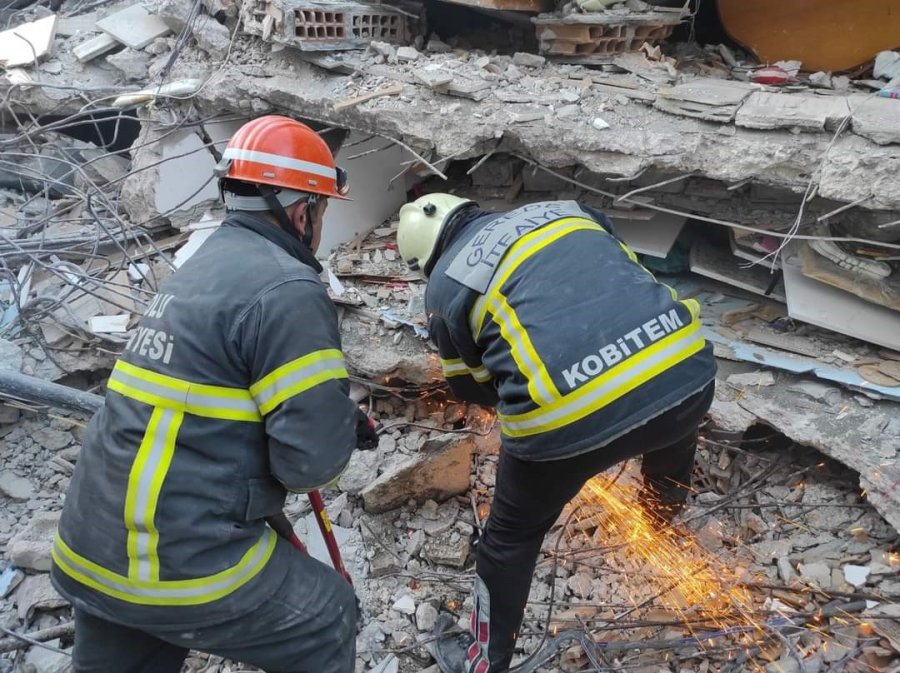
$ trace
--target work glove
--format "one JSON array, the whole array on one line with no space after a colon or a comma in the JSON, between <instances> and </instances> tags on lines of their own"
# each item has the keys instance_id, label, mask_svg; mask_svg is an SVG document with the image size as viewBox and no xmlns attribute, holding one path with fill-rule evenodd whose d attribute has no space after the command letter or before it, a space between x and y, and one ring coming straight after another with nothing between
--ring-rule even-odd
<instances>
[{"instance_id":1,"label":"work glove","mask_svg":"<svg viewBox=\"0 0 900 673\"><path fill-rule=\"evenodd\" d=\"M375 449L378 445L379 441L377 431L377 426L374 420L361 409L357 409L356 435L357 439L356 449L367 450Z\"/></svg>"}]
</instances>

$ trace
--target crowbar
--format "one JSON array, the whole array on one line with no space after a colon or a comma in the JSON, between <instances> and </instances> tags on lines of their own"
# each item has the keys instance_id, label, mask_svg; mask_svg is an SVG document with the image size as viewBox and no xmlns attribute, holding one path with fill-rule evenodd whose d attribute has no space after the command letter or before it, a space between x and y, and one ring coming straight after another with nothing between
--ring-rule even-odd
<instances>
[{"instance_id":1,"label":"crowbar","mask_svg":"<svg viewBox=\"0 0 900 673\"><path fill-rule=\"evenodd\" d=\"M344 566L336 538L326 511L324 501L319 491L315 490L308 493L308 497L314 513L333 566L336 572L340 575L352 586L352 578ZM308 554L307 548L295 533L291 524L283 512L267 518L266 522L277 534L288 542L301 553Z\"/></svg>"}]
</instances>

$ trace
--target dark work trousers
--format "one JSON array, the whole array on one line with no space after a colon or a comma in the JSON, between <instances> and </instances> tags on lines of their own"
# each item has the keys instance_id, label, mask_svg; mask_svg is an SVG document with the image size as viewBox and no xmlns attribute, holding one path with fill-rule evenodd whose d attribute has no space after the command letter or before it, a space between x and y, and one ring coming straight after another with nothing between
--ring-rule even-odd
<instances>
[{"instance_id":1,"label":"dark work trousers","mask_svg":"<svg viewBox=\"0 0 900 673\"><path fill-rule=\"evenodd\" d=\"M260 667L269 673L351 673L355 670L356 600L351 586L332 569L306 555L297 554L281 588L269 601L229 622L195 629L154 629L150 632L115 624L93 616L80 609L75 609L74 673L179 673L190 648Z\"/></svg>"},{"instance_id":2,"label":"dark work trousers","mask_svg":"<svg viewBox=\"0 0 900 673\"><path fill-rule=\"evenodd\" d=\"M644 484L656 490L662 502L676 502L686 497L694 462L698 427L712 402L715 387L714 383L677 406L601 448L570 458L551 461L523 461L500 452L495 493L485 531L477 549L475 604L471 625L475 642L468 650L469 673L501 673L509 668L518 631L521 625L537 558L545 535L559 518L564 507L592 477L623 460L641 455Z\"/></svg>"}]
</instances>

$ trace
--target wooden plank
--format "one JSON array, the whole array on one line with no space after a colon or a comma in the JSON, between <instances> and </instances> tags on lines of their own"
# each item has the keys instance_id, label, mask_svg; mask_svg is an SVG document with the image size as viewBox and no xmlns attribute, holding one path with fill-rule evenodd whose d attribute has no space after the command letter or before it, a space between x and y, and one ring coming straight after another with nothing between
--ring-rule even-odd
<instances>
[{"instance_id":1,"label":"wooden plank","mask_svg":"<svg viewBox=\"0 0 900 673\"><path fill-rule=\"evenodd\" d=\"M402 92L402 84L392 84L364 94L346 98L334 104L334 111L338 112L358 105L371 100L385 96L398 95Z\"/></svg>"}]
</instances>

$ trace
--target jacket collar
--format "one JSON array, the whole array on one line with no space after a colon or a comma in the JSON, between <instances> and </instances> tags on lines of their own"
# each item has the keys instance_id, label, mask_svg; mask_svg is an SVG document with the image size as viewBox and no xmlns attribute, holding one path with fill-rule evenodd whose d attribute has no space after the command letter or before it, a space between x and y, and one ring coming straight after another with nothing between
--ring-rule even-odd
<instances>
[{"instance_id":1,"label":"jacket collar","mask_svg":"<svg viewBox=\"0 0 900 673\"><path fill-rule=\"evenodd\" d=\"M321 273L323 268L314 255L298 238L293 237L275 224L258 215L244 211L233 211L228 214L222 223L222 227L236 227L250 230L262 236L282 249L299 261L314 269L317 273Z\"/></svg>"}]
</instances>

